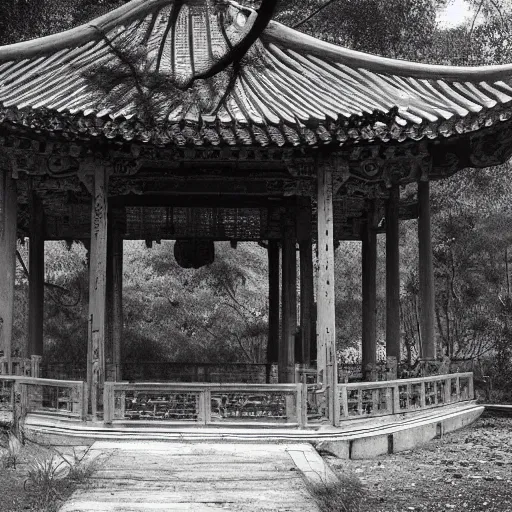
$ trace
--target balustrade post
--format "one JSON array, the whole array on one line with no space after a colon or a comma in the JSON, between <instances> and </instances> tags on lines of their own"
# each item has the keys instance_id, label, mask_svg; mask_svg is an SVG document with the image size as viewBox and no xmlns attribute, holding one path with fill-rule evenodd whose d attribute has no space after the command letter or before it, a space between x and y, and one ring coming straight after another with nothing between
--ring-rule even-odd
<instances>
[{"instance_id":1,"label":"balustrade post","mask_svg":"<svg viewBox=\"0 0 512 512\"><path fill-rule=\"evenodd\" d=\"M475 399L474 390L474 385L473 374L471 373L469 378L468 381L468 388L469 400L473 400Z\"/></svg>"},{"instance_id":2,"label":"balustrade post","mask_svg":"<svg viewBox=\"0 0 512 512\"><path fill-rule=\"evenodd\" d=\"M210 389L206 389L205 391L204 389L204 421L205 425L207 425L212 422L211 421L211 391Z\"/></svg>"},{"instance_id":3,"label":"balustrade post","mask_svg":"<svg viewBox=\"0 0 512 512\"><path fill-rule=\"evenodd\" d=\"M426 406L426 382L424 381L422 381L420 387L420 405L423 410Z\"/></svg>"},{"instance_id":4,"label":"balustrade post","mask_svg":"<svg viewBox=\"0 0 512 512\"><path fill-rule=\"evenodd\" d=\"M363 393L361 389L358 389L357 392L357 401L358 399L357 405L358 411L358 415L361 416L363 412L362 399L362 397Z\"/></svg>"},{"instance_id":5,"label":"balustrade post","mask_svg":"<svg viewBox=\"0 0 512 512\"><path fill-rule=\"evenodd\" d=\"M342 410L343 410L343 417L347 419L349 417L348 402L348 394L347 387L343 385L341 388L340 398Z\"/></svg>"},{"instance_id":6,"label":"balustrade post","mask_svg":"<svg viewBox=\"0 0 512 512\"><path fill-rule=\"evenodd\" d=\"M42 359L42 356L32 355L31 358L31 376L35 378L40 378L40 367Z\"/></svg>"},{"instance_id":7,"label":"balustrade post","mask_svg":"<svg viewBox=\"0 0 512 512\"><path fill-rule=\"evenodd\" d=\"M393 386L393 414L397 414L401 412L400 403L400 392L399 385L398 383Z\"/></svg>"},{"instance_id":8,"label":"balustrade post","mask_svg":"<svg viewBox=\"0 0 512 512\"><path fill-rule=\"evenodd\" d=\"M340 394L340 390L338 385L337 385L333 387L334 398L333 396L334 406L334 426L339 426L340 424L340 405L341 399Z\"/></svg>"},{"instance_id":9,"label":"balustrade post","mask_svg":"<svg viewBox=\"0 0 512 512\"><path fill-rule=\"evenodd\" d=\"M393 388L389 387L386 387L384 393L385 391L386 401L386 412L393 414Z\"/></svg>"},{"instance_id":10,"label":"balustrade post","mask_svg":"<svg viewBox=\"0 0 512 512\"><path fill-rule=\"evenodd\" d=\"M460 402L461 401L460 398L460 378L457 374L456 381L456 402Z\"/></svg>"},{"instance_id":11,"label":"balustrade post","mask_svg":"<svg viewBox=\"0 0 512 512\"><path fill-rule=\"evenodd\" d=\"M114 391L111 382L105 382L104 386L103 395L104 423L108 425L112 425L112 420L114 416Z\"/></svg>"},{"instance_id":12,"label":"balustrade post","mask_svg":"<svg viewBox=\"0 0 512 512\"><path fill-rule=\"evenodd\" d=\"M449 404L451 401L451 378L447 378L445 381L445 387L444 400L446 404Z\"/></svg>"},{"instance_id":13,"label":"balustrade post","mask_svg":"<svg viewBox=\"0 0 512 512\"><path fill-rule=\"evenodd\" d=\"M206 424L206 409L205 390L200 390L198 394L198 401L197 422L199 423Z\"/></svg>"},{"instance_id":14,"label":"balustrade post","mask_svg":"<svg viewBox=\"0 0 512 512\"><path fill-rule=\"evenodd\" d=\"M300 428L305 428L307 424L307 383L300 383L300 381L297 381L297 390L296 399L298 411L298 419Z\"/></svg>"}]
</instances>

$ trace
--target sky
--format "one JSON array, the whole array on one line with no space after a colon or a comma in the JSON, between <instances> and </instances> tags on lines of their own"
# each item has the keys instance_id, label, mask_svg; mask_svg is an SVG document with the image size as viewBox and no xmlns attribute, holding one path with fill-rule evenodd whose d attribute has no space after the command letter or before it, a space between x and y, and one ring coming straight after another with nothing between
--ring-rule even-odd
<instances>
[{"instance_id":1,"label":"sky","mask_svg":"<svg viewBox=\"0 0 512 512\"><path fill-rule=\"evenodd\" d=\"M472 11L464 0L451 0L447 7L440 12L437 19L442 28L452 28L462 24L465 20L473 15Z\"/></svg>"}]
</instances>

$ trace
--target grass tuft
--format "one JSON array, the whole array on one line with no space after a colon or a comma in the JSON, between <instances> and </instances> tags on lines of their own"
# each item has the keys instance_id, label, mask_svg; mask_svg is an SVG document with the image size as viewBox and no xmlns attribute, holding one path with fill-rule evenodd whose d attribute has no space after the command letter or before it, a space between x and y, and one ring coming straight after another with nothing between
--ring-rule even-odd
<instances>
[{"instance_id":1,"label":"grass tuft","mask_svg":"<svg viewBox=\"0 0 512 512\"><path fill-rule=\"evenodd\" d=\"M321 512L361 512L363 499L365 495L364 487L360 481L354 474L341 475L339 482L328 484L311 485L309 490L316 502Z\"/></svg>"}]
</instances>

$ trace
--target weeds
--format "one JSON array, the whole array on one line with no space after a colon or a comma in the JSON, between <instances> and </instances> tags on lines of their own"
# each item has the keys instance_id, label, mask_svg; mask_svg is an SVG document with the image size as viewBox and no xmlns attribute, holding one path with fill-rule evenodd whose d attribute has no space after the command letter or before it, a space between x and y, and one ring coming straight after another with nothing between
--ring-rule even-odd
<instances>
[{"instance_id":1,"label":"weeds","mask_svg":"<svg viewBox=\"0 0 512 512\"><path fill-rule=\"evenodd\" d=\"M361 512L362 508L362 502L365 494L363 485L358 478L353 475L343 475L337 483L310 485L309 490L316 502L321 512Z\"/></svg>"},{"instance_id":2,"label":"weeds","mask_svg":"<svg viewBox=\"0 0 512 512\"><path fill-rule=\"evenodd\" d=\"M73 458L72 462L68 461L67 458L56 449L54 447L54 451L58 453L62 459L69 467L67 478L76 483L81 483L88 479L93 472L96 467L94 463L84 463L84 460L89 453L92 447L88 447L83 454L79 456L73 447Z\"/></svg>"},{"instance_id":3,"label":"weeds","mask_svg":"<svg viewBox=\"0 0 512 512\"><path fill-rule=\"evenodd\" d=\"M21 442L15 435L8 424L0 430L0 468L11 469L9 473L5 473L6 481L19 482L13 490L13 497L21 491L25 497L26 509L41 512L56 512L62 503L73 491L77 486L83 484L89 477L95 468L95 464L88 463L84 460L90 451L90 447L83 451L78 452L73 448L72 454L65 455L52 446L39 443L26 438L27 444ZM5 492L1 485L0 480L0 489ZM0 510L2 505L0 499Z\"/></svg>"},{"instance_id":4,"label":"weeds","mask_svg":"<svg viewBox=\"0 0 512 512\"><path fill-rule=\"evenodd\" d=\"M60 463L54 453L50 456L45 458L35 458L28 463L27 474L27 478L24 484L25 491L30 492L36 492L39 498L40 506L46 508L52 502L56 500L63 500L60 494L57 490L57 475L64 462L61 459Z\"/></svg>"},{"instance_id":5,"label":"weeds","mask_svg":"<svg viewBox=\"0 0 512 512\"><path fill-rule=\"evenodd\" d=\"M6 469L13 468L11 469L16 469L17 464L21 452L22 444L13 432L11 425L5 425L0 432L0 448L4 448L0 456L0 467Z\"/></svg>"}]
</instances>

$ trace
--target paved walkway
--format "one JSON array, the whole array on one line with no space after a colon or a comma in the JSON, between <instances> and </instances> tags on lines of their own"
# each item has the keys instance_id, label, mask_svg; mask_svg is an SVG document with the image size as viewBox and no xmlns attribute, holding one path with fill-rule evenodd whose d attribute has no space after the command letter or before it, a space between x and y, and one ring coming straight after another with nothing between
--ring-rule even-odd
<instances>
[{"instance_id":1,"label":"paved walkway","mask_svg":"<svg viewBox=\"0 0 512 512\"><path fill-rule=\"evenodd\" d=\"M317 512L317 508L307 490L306 482L329 482L336 478L310 444L243 444L221 443L217 444L148 442L95 442L87 458L96 460L97 467L88 486L75 492L69 501L61 508L60 512L116 511L120 512L145 511L192 511L196 512L229 511Z\"/></svg>"}]
</instances>

